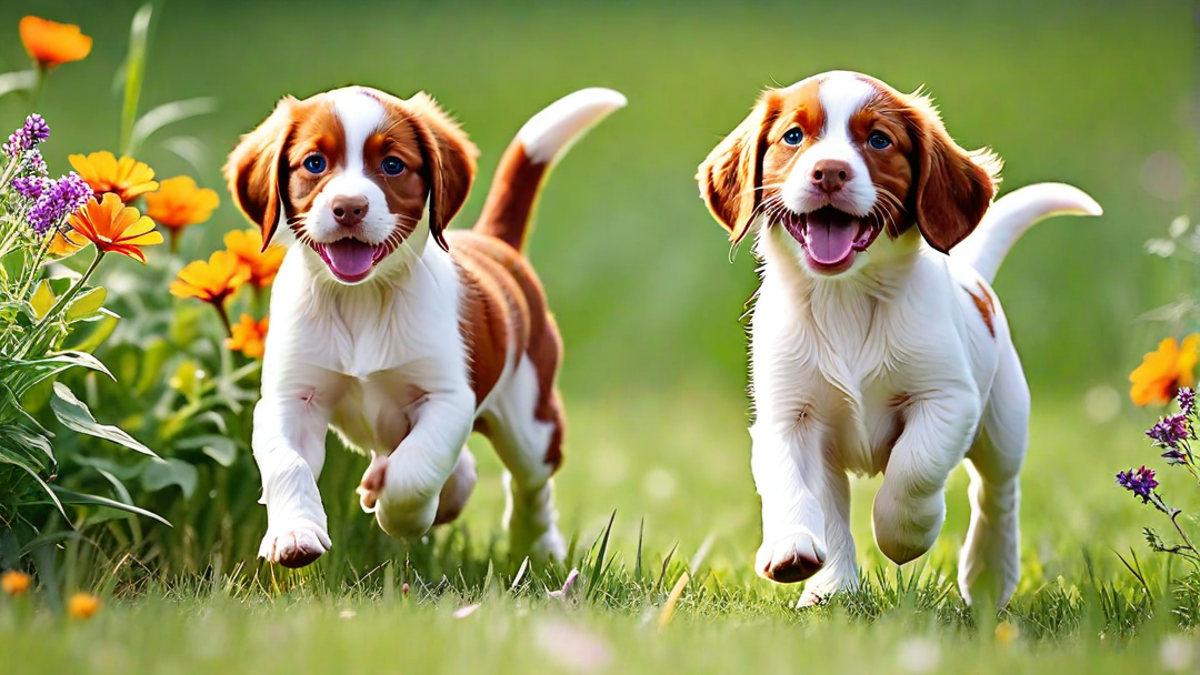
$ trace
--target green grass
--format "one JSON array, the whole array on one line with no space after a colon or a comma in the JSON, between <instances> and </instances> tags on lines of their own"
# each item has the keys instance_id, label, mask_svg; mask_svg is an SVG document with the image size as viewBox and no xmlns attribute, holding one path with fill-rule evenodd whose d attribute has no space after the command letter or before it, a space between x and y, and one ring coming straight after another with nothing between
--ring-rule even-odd
<instances>
[{"instance_id":1,"label":"green grass","mask_svg":"<svg viewBox=\"0 0 1200 675\"><path fill-rule=\"evenodd\" d=\"M1196 623L1195 592L1181 590L1182 571L1149 554L1139 530L1159 519L1112 484L1115 471L1154 460L1140 432L1150 416L1124 403L1124 375L1168 328L1137 323L1138 315L1190 284L1189 273L1145 256L1140 245L1186 207L1186 197L1155 195L1146 176L1152 155L1188 162L1189 6L1183 2L934 2L917 8L874 2L847 5L780 2L549 4L439 3L193 2L162 2L147 73L144 107L192 96L218 96L221 112L180 126L209 150L198 174L153 138L142 156L164 176L195 172L202 185L220 187L218 166L239 135L263 118L277 98L357 82L402 94L426 88L456 114L482 149L480 180L458 225L472 222L502 147L528 116L561 94L592 84L618 88L631 102L571 151L546 188L530 250L560 321L568 351L562 382L571 426L558 491L563 528L576 539L573 562L582 569L579 603L566 608L544 594L563 582L567 569L532 571L510 592L519 564L504 553L498 464L485 442L474 442L483 479L461 523L417 543L389 540L359 508L353 490L366 460L332 447L322 483L335 549L302 573L271 569L252 560L265 525L253 464L244 455L229 469L204 465L194 497L162 492L151 506L177 525L171 530L117 517L65 543L56 567L62 588L41 587L25 606L0 597L0 652L4 673L79 672L590 672L556 662L575 629L603 642L611 660L604 672L904 672L933 650L943 672L1118 672L1163 670L1163 641ZM998 642L991 616L969 617L951 581L968 514L963 473L951 479L947 525L933 552L899 573L873 547L868 514L875 481L855 482L854 529L868 582L863 592L814 611L790 610L800 589L771 585L749 571L758 540L758 506L749 472L744 330L735 320L756 282L745 246L731 266L726 242L702 206L691 178L699 161L748 109L758 89L831 68L862 69L907 90L925 82L939 101L951 132L967 146L993 145L1007 161L1005 189L1049 178L1077 183L1107 209L1102 219L1048 221L1017 245L996 283L1034 391L1032 446L1023 479L1023 579L1008 616L1020 636ZM115 147L119 108L111 89L135 0L0 2L0 34L10 37L24 12L80 23L97 41L89 60L56 69L40 108L55 130L45 149L52 171L67 170L66 154ZM226 198L213 221L186 234L183 253L206 258L226 230L245 226ZM86 624L57 618L54 592L99 591L106 606ZM1200 501L1186 477L1168 473L1163 486L1174 502L1196 514ZM666 631L656 625L668 592L685 568L693 572ZM15 127L26 111L19 99L0 99L0 128ZM0 39L0 71L24 66L17 41ZM598 543L615 509L604 569L594 568ZM455 620L455 609L482 601L477 613ZM1117 556L1143 570L1144 586Z\"/></svg>"}]
</instances>

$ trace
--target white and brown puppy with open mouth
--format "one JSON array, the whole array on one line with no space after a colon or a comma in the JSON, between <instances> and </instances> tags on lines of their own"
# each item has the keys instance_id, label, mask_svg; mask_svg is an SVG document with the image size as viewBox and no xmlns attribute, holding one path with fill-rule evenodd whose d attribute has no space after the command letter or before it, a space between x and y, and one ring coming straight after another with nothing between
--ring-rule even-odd
<instances>
[{"instance_id":1,"label":"white and brown puppy with open mouth","mask_svg":"<svg viewBox=\"0 0 1200 675\"><path fill-rule=\"evenodd\" d=\"M749 116L701 163L697 177L703 199L736 244L753 231L762 274L750 329L754 413L751 466L762 506L763 542L755 560L758 573L783 584L808 580L799 604L808 605L835 591L856 587L859 577L850 525L850 474L885 475L872 509L875 542L888 558L901 565L927 552L939 534L945 515L944 485L951 470L965 460L970 474L971 521L959 566L959 586L968 602L1004 604L1019 578L1018 475L1028 443L1029 392L1005 317L990 285L1004 256L1023 231L1042 218L1058 214L1100 214L1100 206L1078 189L1062 184L1039 184L1015 191L992 204L1001 163L990 151L965 151L951 139L927 96L901 93L874 78L851 72L828 72L763 94Z\"/></svg>"},{"instance_id":2,"label":"white and brown puppy with open mouth","mask_svg":"<svg viewBox=\"0 0 1200 675\"><path fill-rule=\"evenodd\" d=\"M241 211L262 228L264 242L283 241L289 248L273 288L259 402L255 407L252 446L261 474L269 525L258 555L290 567L308 565L332 547L317 482L324 460L327 429L334 428L349 445L372 455L359 488L361 503L395 537L416 536L459 515L476 481L474 460L465 444L474 429L487 436L506 467L507 507L504 518L513 554L561 559L565 547L556 526L552 477L562 461L564 415L555 385L563 347L540 282L522 251L538 192L553 164L581 134L626 102L618 92L600 88L577 91L531 117L503 155L480 218L472 230L446 230L465 201L475 175L477 150L460 128L424 92L403 100L368 87L347 87L304 99L285 98L262 124L243 137L225 165L229 187Z\"/></svg>"}]
</instances>

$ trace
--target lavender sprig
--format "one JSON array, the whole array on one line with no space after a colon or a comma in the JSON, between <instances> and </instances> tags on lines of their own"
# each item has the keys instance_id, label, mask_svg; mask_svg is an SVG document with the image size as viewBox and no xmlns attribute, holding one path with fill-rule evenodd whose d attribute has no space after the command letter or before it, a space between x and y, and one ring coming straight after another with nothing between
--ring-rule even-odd
<instances>
[{"instance_id":1,"label":"lavender sprig","mask_svg":"<svg viewBox=\"0 0 1200 675\"><path fill-rule=\"evenodd\" d=\"M1118 485L1132 492L1136 497L1141 498L1143 504L1151 503L1154 499L1155 495L1154 491L1159 485L1154 472L1143 464L1140 468L1118 473L1116 477Z\"/></svg>"},{"instance_id":2,"label":"lavender sprig","mask_svg":"<svg viewBox=\"0 0 1200 675\"><path fill-rule=\"evenodd\" d=\"M48 139L50 134L50 128L41 115L34 113L27 117L23 126L12 133L9 137L7 142L0 147L3 153L15 159L19 159L23 154L36 148L36 146Z\"/></svg>"},{"instance_id":3,"label":"lavender sprig","mask_svg":"<svg viewBox=\"0 0 1200 675\"><path fill-rule=\"evenodd\" d=\"M86 204L93 194L89 185L76 173L72 172L56 180L38 177L18 177L12 181L12 188L29 203L25 218L36 235L43 236L48 232L59 227L63 220Z\"/></svg>"}]
</instances>

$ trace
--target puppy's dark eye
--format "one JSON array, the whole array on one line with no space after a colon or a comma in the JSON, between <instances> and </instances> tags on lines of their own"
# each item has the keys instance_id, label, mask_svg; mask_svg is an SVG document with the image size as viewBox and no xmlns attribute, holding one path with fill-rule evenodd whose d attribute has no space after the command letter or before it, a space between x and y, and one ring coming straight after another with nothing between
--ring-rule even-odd
<instances>
[{"instance_id":1,"label":"puppy's dark eye","mask_svg":"<svg viewBox=\"0 0 1200 675\"><path fill-rule=\"evenodd\" d=\"M796 146L802 142L803 138L803 132L798 128L792 128L785 132L782 138L787 145Z\"/></svg>"},{"instance_id":2,"label":"puppy's dark eye","mask_svg":"<svg viewBox=\"0 0 1200 675\"><path fill-rule=\"evenodd\" d=\"M405 168L403 161L396 157L392 156L388 156L382 161L381 166L384 173L391 176L396 176L403 172Z\"/></svg>"},{"instance_id":3,"label":"puppy's dark eye","mask_svg":"<svg viewBox=\"0 0 1200 675\"><path fill-rule=\"evenodd\" d=\"M868 138L868 144L873 148L879 150L886 149L892 145L892 141L884 134L880 132L873 132Z\"/></svg>"},{"instance_id":4,"label":"puppy's dark eye","mask_svg":"<svg viewBox=\"0 0 1200 675\"><path fill-rule=\"evenodd\" d=\"M321 154L311 154L304 159L303 164L304 168L311 173L316 174L320 174L327 168L327 160Z\"/></svg>"}]
</instances>

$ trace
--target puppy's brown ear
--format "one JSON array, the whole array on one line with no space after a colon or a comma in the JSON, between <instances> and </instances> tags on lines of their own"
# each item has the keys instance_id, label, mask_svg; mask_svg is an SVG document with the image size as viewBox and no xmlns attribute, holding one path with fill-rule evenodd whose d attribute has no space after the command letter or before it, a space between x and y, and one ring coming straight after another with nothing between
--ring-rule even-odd
<instances>
[{"instance_id":1,"label":"puppy's brown ear","mask_svg":"<svg viewBox=\"0 0 1200 675\"><path fill-rule=\"evenodd\" d=\"M280 212L280 203L285 200L290 168L286 152L295 126L293 108L297 100L289 95L281 100L272 114L256 128L242 137L240 142L230 154L224 168L229 190L237 206L247 218L259 225L262 231L264 251L274 235L280 220L288 215Z\"/></svg>"},{"instance_id":2,"label":"puppy's brown ear","mask_svg":"<svg viewBox=\"0 0 1200 675\"><path fill-rule=\"evenodd\" d=\"M979 223L989 207L998 185L1002 161L987 148L969 152L963 149L949 136L939 115L928 97L917 93L909 97L907 115L918 155L918 178L915 209L917 225L926 241L936 250L946 253L970 234Z\"/></svg>"},{"instance_id":3,"label":"puppy's brown ear","mask_svg":"<svg viewBox=\"0 0 1200 675\"><path fill-rule=\"evenodd\" d=\"M750 114L723 140L715 147L700 165L696 176L702 198L717 221L728 230L730 242L739 242L748 232L763 198L762 182L763 160L767 146L767 135L779 112L780 103L778 95L772 90L763 94Z\"/></svg>"},{"instance_id":4,"label":"puppy's brown ear","mask_svg":"<svg viewBox=\"0 0 1200 675\"><path fill-rule=\"evenodd\" d=\"M440 108L434 99L423 91L405 101L414 114L414 121L424 138L422 142L427 176L430 185L429 212L429 224L432 236L440 247L449 250L443 233L453 218L465 203L475 175L478 150L458 124Z\"/></svg>"}]
</instances>

